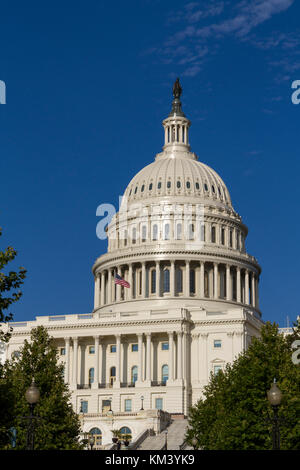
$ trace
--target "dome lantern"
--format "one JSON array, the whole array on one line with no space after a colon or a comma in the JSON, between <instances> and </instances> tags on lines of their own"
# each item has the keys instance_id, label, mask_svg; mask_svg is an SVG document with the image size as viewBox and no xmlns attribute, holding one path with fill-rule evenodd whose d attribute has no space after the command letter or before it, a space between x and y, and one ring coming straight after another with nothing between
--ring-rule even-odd
<instances>
[{"instance_id":1,"label":"dome lantern","mask_svg":"<svg viewBox=\"0 0 300 470\"><path fill-rule=\"evenodd\" d=\"M182 88L179 81L179 78L177 78L173 86L173 94L174 98L172 104L172 108L168 118L163 121L163 126L165 130L165 141L163 149L178 147L182 147L189 151L190 145L189 147L188 130L191 123L186 117L182 110L181 104L180 97L182 93Z\"/></svg>"}]
</instances>

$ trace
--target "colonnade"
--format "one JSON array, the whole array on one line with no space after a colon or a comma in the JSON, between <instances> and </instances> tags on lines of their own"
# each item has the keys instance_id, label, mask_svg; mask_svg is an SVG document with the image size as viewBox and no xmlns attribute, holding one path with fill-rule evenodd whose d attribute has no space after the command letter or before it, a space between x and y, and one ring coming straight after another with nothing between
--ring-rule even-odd
<instances>
[{"instance_id":1,"label":"colonnade","mask_svg":"<svg viewBox=\"0 0 300 470\"><path fill-rule=\"evenodd\" d=\"M93 356L93 364L92 366L94 370L93 383L89 384L82 383L83 372L82 367L86 367L86 363L82 359L86 348L91 346L86 342L86 338L74 337L65 337L65 382L70 384L75 388L103 388L110 387L117 388L128 385L132 386L136 384L140 386L161 385L167 385L162 383L161 371L158 366L158 344L162 341L161 336L148 332L144 334L138 332L137 336L138 352L136 365L138 374L137 381L133 383L128 369L126 357L124 353L124 347L127 343L125 339L121 341L126 335L118 334L114 335L113 340L116 347L114 361L107 362L107 348L109 344L108 337L111 343L111 337L96 335L93 337L95 350ZM168 367L168 384L176 379L181 380L187 378L187 332L183 331L168 332L168 357L166 364ZM112 378L109 369L114 368L114 374ZM79 362L79 350L81 349L81 359ZM107 376L113 380L107 382ZM72 356L72 370L71 367L71 354Z\"/></svg>"},{"instance_id":2,"label":"colonnade","mask_svg":"<svg viewBox=\"0 0 300 470\"><path fill-rule=\"evenodd\" d=\"M95 275L95 294L94 305L95 309L111 303L136 299L158 298L165 297L191 297L205 299L220 299L249 305L257 309L259 308L258 287L258 274L250 269L235 265L224 263L184 260L158 261L150 262L144 261L115 266L104 269ZM130 283L130 289L115 284L114 277L116 273Z\"/></svg>"}]
</instances>

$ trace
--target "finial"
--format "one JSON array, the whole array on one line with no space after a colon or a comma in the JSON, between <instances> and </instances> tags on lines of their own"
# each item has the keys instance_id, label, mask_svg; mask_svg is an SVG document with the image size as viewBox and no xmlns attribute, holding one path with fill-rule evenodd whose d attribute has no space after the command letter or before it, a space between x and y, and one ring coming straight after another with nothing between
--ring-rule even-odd
<instances>
[{"instance_id":1,"label":"finial","mask_svg":"<svg viewBox=\"0 0 300 470\"><path fill-rule=\"evenodd\" d=\"M179 78L177 78L173 86L173 94L174 98L178 98L179 99L182 93L182 88L179 81Z\"/></svg>"},{"instance_id":2,"label":"finial","mask_svg":"<svg viewBox=\"0 0 300 470\"><path fill-rule=\"evenodd\" d=\"M173 86L173 94L174 98L172 104L172 109L169 115L169 117L175 115L185 117L185 116L181 108L181 104L180 97L182 93L182 88L179 81L179 78L177 78Z\"/></svg>"}]
</instances>

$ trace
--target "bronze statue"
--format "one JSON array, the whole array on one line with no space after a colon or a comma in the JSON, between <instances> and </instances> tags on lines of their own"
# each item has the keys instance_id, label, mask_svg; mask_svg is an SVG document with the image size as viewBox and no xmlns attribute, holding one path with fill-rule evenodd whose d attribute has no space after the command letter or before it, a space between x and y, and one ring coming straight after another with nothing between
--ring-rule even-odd
<instances>
[{"instance_id":1,"label":"bronze statue","mask_svg":"<svg viewBox=\"0 0 300 470\"><path fill-rule=\"evenodd\" d=\"M174 98L180 98L182 92L182 88L179 82L179 78L177 78L173 86L173 94Z\"/></svg>"}]
</instances>

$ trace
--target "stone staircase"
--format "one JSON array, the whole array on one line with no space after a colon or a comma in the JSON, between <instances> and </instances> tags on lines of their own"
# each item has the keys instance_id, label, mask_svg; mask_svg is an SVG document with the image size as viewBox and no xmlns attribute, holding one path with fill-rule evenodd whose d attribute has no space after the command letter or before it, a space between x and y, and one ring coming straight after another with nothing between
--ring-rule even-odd
<instances>
[{"instance_id":1,"label":"stone staircase","mask_svg":"<svg viewBox=\"0 0 300 470\"><path fill-rule=\"evenodd\" d=\"M167 450L180 450L180 446L183 444L188 423L187 419L176 419L172 420L171 424L166 428L168 432L167 437ZM140 445L137 450L163 450L165 446L166 436L165 432L163 430L161 433L154 436L148 436ZM188 448L185 449L188 450Z\"/></svg>"}]
</instances>

